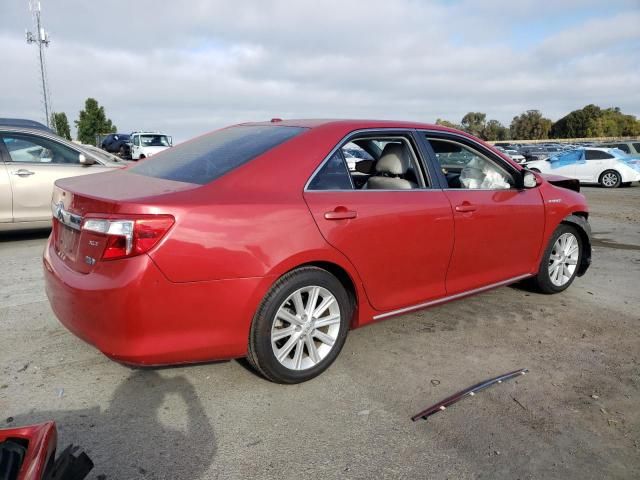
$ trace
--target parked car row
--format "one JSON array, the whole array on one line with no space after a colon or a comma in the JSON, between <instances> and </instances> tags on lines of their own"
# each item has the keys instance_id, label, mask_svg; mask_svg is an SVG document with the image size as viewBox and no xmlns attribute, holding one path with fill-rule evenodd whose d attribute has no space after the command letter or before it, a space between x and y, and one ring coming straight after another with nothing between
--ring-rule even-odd
<instances>
[{"instance_id":1,"label":"parked car row","mask_svg":"<svg viewBox=\"0 0 640 480\"><path fill-rule=\"evenodd\" d=\"M172 146L172 138L159 132L141 131L137 131L130 134L118 133L109 134L102 139L101 144L101 148L108 152L116 154L124 159L137 160L143 159L153 155Z\"/></svg>"}]
</instances>

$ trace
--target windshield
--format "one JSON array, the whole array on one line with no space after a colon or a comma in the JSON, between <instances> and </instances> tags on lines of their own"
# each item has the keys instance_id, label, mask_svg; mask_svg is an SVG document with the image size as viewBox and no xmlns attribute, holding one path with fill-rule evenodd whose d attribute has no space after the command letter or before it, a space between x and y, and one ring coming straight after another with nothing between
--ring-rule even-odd
<instances>
[{"instance_id":1,"label":"windshield","mask_svg":"<svg viewBox=\"0 0 640 480\"><path fill-rule=\"evenodd\" d=\"M146 134L144 135L140 135L140 141L142 146L165 146L167 147L171 145L168 138L166 135L150 134Z\"/></svg>"}]
</instances>

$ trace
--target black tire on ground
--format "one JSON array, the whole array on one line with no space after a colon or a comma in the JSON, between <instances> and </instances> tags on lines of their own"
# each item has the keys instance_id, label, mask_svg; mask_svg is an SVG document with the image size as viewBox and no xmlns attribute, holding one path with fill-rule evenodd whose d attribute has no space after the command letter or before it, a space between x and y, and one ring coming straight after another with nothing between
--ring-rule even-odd
<instances>
[{"instance_id":1,"label":"black tire on ground","mask_svg":"<svg viewBox=\"0 0 640 480\"><path fill-rule=\"evenodd\" d=\"M138 159L139 160L145 159L146 158L145 155L141 154Z\"/></svg>"},{"instance_id":2,"label":"black tire on ground","mask_svg":"<svg viewBox=\"0 0 640 480\"><path fill-rule=\"evenodd\" d=\"M583 250L583 244L581 236L575 227L567 224L560 224L551 237L548 245L543 255L539 266L537 275L529 280L530 285L540 292L547 294L552 294L561 292L568 288L574 281L582 260ZM560 286L556 285L551 281L549 269L551 258L555 244L559 237L566 233L570 233L575 236L579 248L576 268L571 277L564 285Z\"/></svg>"},{"instance_id":3,"label":"black tire on ground","mask_svg":"<svg viewBox=\"0 0 640 480\"><path fill-rule=\"evenodd\" d=\"M249 336L247 360L257 372L269 380L277 383L292 384L307 381L319 375L331 365L340 352L345 342L353 312L353 307L348 294L339 280L327 271L316 267L301 267L282 276L270 289L261 303L254 317ZM340 327L335 341L330 351L315 366L302 370L296 370L288 368L280 363L274 353L271 342L272 325L276 320L276 314L281 306L292 293L307 286L319 286L329 291L335 298L339 307L340 315Z\"/></svg>"},{"instance_id":4,"label":"black tire on ground","mask_svg":"<svg viewBox=\"0 0 640 480\"><path fill-rule=\"evenodd\" d=\"M119 156L124 159L125 158L127 157L126 152L126 150L124 146L121 146L119 150Z\"/></svg>"},{"instance_id":5,"label":"black tire on ground","mask_svg":"<svg viewBox=\"0 0 640 480\"><path fill-rule=\"evenodd\" d=\"M613 170L606 170L600 175L599 182L600 185L605 188L618 188L621 184L621 176L617 171Z\"/></svg>"}]
</instances>

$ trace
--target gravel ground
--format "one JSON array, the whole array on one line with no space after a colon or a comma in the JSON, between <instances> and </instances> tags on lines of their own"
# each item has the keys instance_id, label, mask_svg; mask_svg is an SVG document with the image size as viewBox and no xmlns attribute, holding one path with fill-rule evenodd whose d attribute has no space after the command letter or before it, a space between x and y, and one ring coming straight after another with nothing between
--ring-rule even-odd
<instances>
[{"instance_id":1,"label":"gravel ground","mask_svg":"<svg viewBox=\"0 0 640 480\"><path fill-rule=\"evenodd\" d=\"M0 237L0 426L19 425L54 418L58 423L60 445L81 444L97 465L88 478L114 479L277 478L560 478L565 479L640 478L640 209L640 186L611 190L584 188L591 205L596 244L592 269L563 294L548 297L511 286L353 331L333 368L313 381L297 386L279 386L260 379L238 361L174 368L136 371L113 362L60 327L50 309L43 290L40 258L47 233L13 235ZM521 367L528 367L531 374L484 391L425 421L411 423L410 415L474 382Z\"/></svg>"}]
</instances>

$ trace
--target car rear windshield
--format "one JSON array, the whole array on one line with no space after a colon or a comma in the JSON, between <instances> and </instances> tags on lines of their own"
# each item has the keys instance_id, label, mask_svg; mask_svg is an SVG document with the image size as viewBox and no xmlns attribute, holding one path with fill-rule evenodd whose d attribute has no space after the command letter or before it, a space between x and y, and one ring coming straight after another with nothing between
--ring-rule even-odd
<instances>
[{"instance_id":1,"label":"car rear windshield","mask_svg":"<svg viewBox=\"0 0 640 480\"><path fill-rule=\"evenodd\" d=\"M166 150L157 156L144 160L128 170L133 173L170 180L204 185L303 132L305 128L281 126L235 126L207 134Z\"/></svg>"}]
</instances>

